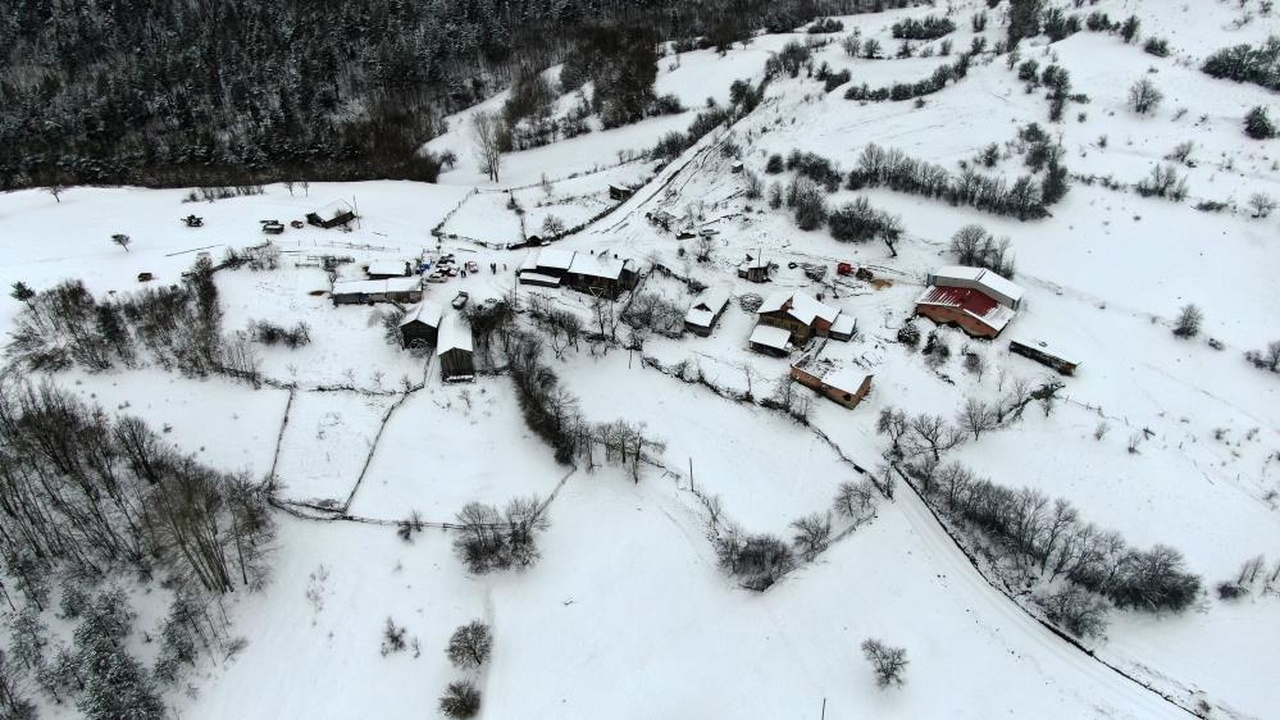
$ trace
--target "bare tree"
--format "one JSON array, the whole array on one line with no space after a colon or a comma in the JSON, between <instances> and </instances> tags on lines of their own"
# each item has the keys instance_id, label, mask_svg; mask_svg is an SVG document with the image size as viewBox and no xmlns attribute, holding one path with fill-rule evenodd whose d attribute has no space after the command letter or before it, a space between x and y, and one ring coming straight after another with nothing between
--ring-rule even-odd
<instances>
[{"instance_id":1,"label":"bare tree","mask_svg":"<svg viewBox=\"0 0 1280 720\"><path fill-rule=\"evenodd\" d=\"M1144 115L1151 111L1155 110L1163 99L1163 93L1157 89L1152 81L1147 78L1141 78L1130 87L1128 97L1129 106L1138 114Z\"/></svg>"},{"instance_id":2,"label":"bare tree","mask_svg":"<svg viewBox=\"0 0 1280 720\"><path fill-rule=\"evenodd\" d=\"M1196 336L1199 332L1203 317L1202 311L1195 304L1188 304L1182 307L1177 318L1172 332L1175 336L1183 338L1188 338Z\"/></svg>"},{"instance_id":3,"label":"bare tree","mask_svg":"<svg viewBox=\"0 0 1280 720\"><path fill-rule=\"evenodd\" d=\"M866 659L871 663L876 676L877 685L882 688L894 685L900 686L904 684L903 674L908 663L905 648L888 646L878 639L868 638L862 643L861 648Z\"/></svg>"},{"instance_id":4,"label":"bare tree","mask_svg":"<svg viewBox=\"0 0 1280 720\"><path fill-rule=\"evenodd\" d=\"M829 514L812 513L795 521L790 525L795 531L793 542L801 556L804 560L808 561L813 559L828 547L832 530L831 518Z\"/></svg>"},{"instance_id":5,"label":"bare tree","mask_svg":"<svg viewBox=\"0 0 1280 720\"><path fill-rule=\"evenodd\" d=\"M996 413L990 406L983 402L974 398L969 398L959 414L959 421L962 428L973 435L974 440L977 441L982 433L997 426Z\"/></svg>"},{"instance_id":6,"label":"bare tree","mask_svg":"<svg viewBox=\"0 0 1280 720\"><path fill-rule=\"evenodd\" d=\"M939 415L920 414L911 419L910 426L913 435L925 444L935 460L940 461L942 453L950 450L963 443L965 435L956 427L952 425Z\"/></svg>"},{"instance_id":7,"label":"bare tree","mask_svg":"<svg viewBox=\"0 0 1280 720\"><path fill-rule=\"evenodd\" d=\"M1249 205L1253 212L1252 217L1259 219L1267 218L1270 214L1277 206L1277 201L1269 195L1259 192L1251 195L1249 201Z\"/></svg>"},{"instance_id":8,"label":"bare tree","mask_svg":"<svg viewBox=\"0 0 1280 720\"><path fill-rule=\"evenodd\" d=\"M439 700L440 711L447 716L456 720L462 720L473 717L478 713L481 703L481 695L479 691L471 680L460 680L449 684L444 695Z\"/></svg>"},{"instance_id":9,"label":"bare tree","mask_svg":"<svg viewBox=\"0 0 1280 720\"><path fill-rule=\"evenodd\" d=\"M887 407L881 410L877 423L877 433L888 435L891 442L890 453L900 458L903 453L902 441L910 429L910 424L905 412L891 407Z\"/></svg>"},{"instance_id":10,"label":"bare tree","mask_svg":"<svg viewBox=\"0 0 1280 720\"><path fill-rule=\"evenodd\" d=\"M501 159L501 135L503 131L501 118L496 113L484 112L477 112L472 121L472 138L475 144L476 157L480 164L480 169L486 173L491 181L498 182Z\"/></svg>"},{"instance_id":11,"label":"bare tree","mask_svg":"<svg viewBox=\"0 0 1280 720\"><path fill-rule=\"evenodd\" d=\"M856 528L874 513L876 500L874 486L867 480L856 482L842 482L838 487L837 493L833 503L833 507L836 513L851 520Z\"/></svg>"},{"instance_id":12,"label":"bare tree","mask_svg":"<svg viewBox=\"0 0 1280 720\"><path fill-rule=\"evenodd\" d=\"M123 234L115 234L111 236L111 241L128 251L129 251L129 246L132 242L130 236Z\"/></svg>"},{"instance_id":13,"label":"bare tree","mask_svg":"<svg viewBox=\"0 0 1280 720\"><path fill-rule=\"evenodd\" d=\"M492 649L492 635L489 627L479 620L474 620L468 624L458 627L452 635L446 652L451 662L457 667L465 669L479 667L485 663Z\"/></svg>"},{"instance_id":14,"label":"bare tree","mask_svg":"<svg viewBox=\"0 0 1280 720\"><path fill-rule=\"evenodd\" d=\"M60 203L60 196L64 188L60 184L54 183L47 187L47 191L54 197L56 202Z\"/></svg>"}]
</instances>

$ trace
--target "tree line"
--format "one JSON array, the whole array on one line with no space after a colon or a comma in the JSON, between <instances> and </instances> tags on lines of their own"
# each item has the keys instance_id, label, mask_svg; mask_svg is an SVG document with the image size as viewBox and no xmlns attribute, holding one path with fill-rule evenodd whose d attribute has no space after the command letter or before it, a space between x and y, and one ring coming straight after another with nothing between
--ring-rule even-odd
<instances>
[{"instance_id":1,"label":"tree line","mask_svg":"<svg viewBox=\"0 0 1280 720\"><path fill-rule=\"evenodd\" d=\"M256 587L264 580L266 554L274 529L263 493L249 477L218 472L179 452L136 416L113 417L49 383L23 382L0 388L0 468L0 549L8 574L17 580L14 590L27 601L42 608L48 603L48 579L54 571L68 569L85 576L103 576L118 568L132 568L147 578L158 574L210 593L227 593L239 587Z\"/></svg>"},{"instance_id":2,"label":"tree line","mask_svg":"<svg viewBox=\"0 0 1280 720\"><path fill-rule=\"evenodd\" d=\"M1071 502L1028 488L1013 489L977 476L957 462L943 462L946 453L968 440L1018 419L1030 402L1039 401L1049 415L1060 384L1052 383L1033 389L1019 382L1003 398L991 405L970 399L958 413L954 423L940 415L920 414L912 416L892 407L883 409L876 428L891 441L886 456L931 507L990 551L993 564L1008 577L1037 588L1035 599L1050 619L1080 637L1100 634L1105 626L1105 613L1110 606L1151 611L1184 611L1199 595L1203 581L1186 569L1182 554L1162 543L1145 550L1129 547L1120 534L1085 521Z\"/></svg>"},{"instance_id":3,"label":"tree line","mask_svg":"<svg viewBox=\"0 0 1280 720\"><path fill-rule=\"evenodd\" d=\"M417 157L416 148L443 130L442 116L492 95L528 68L545 68L559 62L597 27L643 32L656 38L708 37L738 41L760 26L789 31L816 16L875 9L873 0L719 0L693 4L672 0L640 4L613 0L437 0L420 3L379 0L317 7L292 0L229 0L217 3L191 3L174 0L87 0L71 5L45 0L14 0L0 10L0 35L10 43L0 62L0 189L57 184L133 183L147 185L198 185L305 178L312 180L388 177L433 180L440 169L438 158Z\"/></svg>"}]
</instances>

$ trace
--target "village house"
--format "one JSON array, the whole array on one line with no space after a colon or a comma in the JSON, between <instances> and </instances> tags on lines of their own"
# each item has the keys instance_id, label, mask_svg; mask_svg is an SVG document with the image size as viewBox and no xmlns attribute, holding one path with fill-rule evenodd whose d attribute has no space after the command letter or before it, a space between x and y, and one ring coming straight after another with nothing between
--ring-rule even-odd
<instances>
[{"instance_id":1,"label":"village house","mask_svg":"<svg viewBox=\"0 0 1280 720\"><path fill-rule=\"evenodd\" d=\"M870 391L873 376L856 367L826 359L819 359L811 355L807 355L790 368L790 377L797 382L816 391L831 400L851 409L856 407Z\"/></svg>"},{"instance_id":2,"label":"village house","mask_svg":"<svg viewBox=\"0 0 1280 720\"><path fill-rule=\"evenodd\" d=\"M638 274L633 261L603 252L596 254L546 248L530 251L518 272L520 283L548 287L565 286L584 293L615 299L624 291L634 289L638 281Z\"/></svg>"},{"instance_id":3,"label":"village house","mask_svg":"<svg viewBox=\"0 0 1280 720\"><path fill-rule=\"evenodd\" d=\"M442 380L446 382L461 382L474 380L473 347L471 328L459 315L451 315L442 322L439 332L439 340L437 350L437 357L440 365Z\"/></svg>"},{"instance_id":4,"label":"village house","mask_svg":"<svg viewBox=\"0 0 1280 720\"><path fill-rule=\"evenodd\" d=\"M840 314L840 310L830 306L802 292L781 290L769 295L758 310L758 324L786 329L790 335L790 342L798 346L802 345L814 336L827 337ZM845 323L840 328L851 330Z\"/></svg>"},{"instance_id":5,"label":"village house","mask_svg":"<svg viewBox=\"0 0 1280 720\"><path fill-rule=\"evenodd\" d=\"M403 347L407 348L436 345L443 311L441 306L429 300L424 300L414 306L410 307L398 324Z\"/></svg>"},{"instance_id":6,"label":"village house","mask_svg":"<svg viewBox=\"0 0 1280 720\"><path fill-rule=\"evenodd\" d=\"M423 297L421 279L417 277L400 277L381 280L340 280L333 283L330 294L333 304L369 304L381 302L392 302L404 304L419 302Z\"/></svg>"},{"instance_id":7,"label":"village house","mask_svg":"<svg viewBox=\"0 0 1280 720\"><path fill-rule=\"evenodd\" d=\"M685 317L685 326L690 332L703 337L709 336L727 306L731 296L731 286L727 283L722 283L704 289L695 299Z\"/></svg>"},{"instance_id":8,"label":"village house","mask_svg":"<svg viewBox=\"0 0 1280 720\"><path fill-rule=\"evenodd\" d=\"M936 271L928 277L930 285L916 301L915 314L927 317L940 324L956 324L972 337L996 338L1015 316L1021 304L1023 293L1022 288L990 270L963 266L947 266Z\"/></svg>"},{"instance_id":9,"label":"village house","mask_svg":"<svg viewBox=\"0 0 1280 720\"><path fill-rule=\"evenodd\" d=\"M386 260L376 260L369 263L366 267L366 273L369 279L374 280L386 279L396 277L409 277L412 273L412 266L408 261Z\"/></svg>"}]
</instances>

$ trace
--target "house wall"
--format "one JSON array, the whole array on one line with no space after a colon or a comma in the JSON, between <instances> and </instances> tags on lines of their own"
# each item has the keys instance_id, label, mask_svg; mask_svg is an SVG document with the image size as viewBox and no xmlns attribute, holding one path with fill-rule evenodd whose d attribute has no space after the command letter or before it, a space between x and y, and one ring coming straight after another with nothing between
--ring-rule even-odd
<instances>
[{"instance_id":1,"label":"house wall","mask_svg":"<svg viewBox=\"0 0 1280 720\"><path fill-rule=\"evenodd\" d=\"M785 329L791 332L791 342L796 345L801 345L808 340L810 333L810 327L784 313L787 311L781 311L777 313L763 313L759 315L758 321L766 325Z\"/></svg>"},{"instance_id":2,"label":"house wall","mask_svg":"<svg viewBox=\"0 0 1280 720\"><path fill-rule=\"evenodd\" d=\"M469 376L474 375L474 367L471 352L456 348L443 353L438 357L441 366L442 380L449 381L460 376Z\"/></svg>"},{"instance_id":3,"label":"house wall","mask_svg":"<svg viewBox=\"0 0 1280 720\"><path fill-rule=\"evenodd\" d=\"M819 377L808 372L801 368L793 366L790 371L790 376L799 383L816 391L831 400L851 409L856 408L869 392L871 385L871 376L867 376L856 391L851 392L828 385Z\"/></svg>"},{"instance_id":4,"label":"house wall","mask_svg":"<svg viewBox=\"0 0 1280 720\"><path fill-rule=\"evenodd\" d=\"M995 338L999 333L994 328L966 313L962 309L934 305L918 304L916 308L916 314L929 318L940 324L954 324L958 326L971 336L985 338Z\"/></svg>"},{"instance_id":5,"label":"house wall","mask_svg":"<svg viewBox=\"0 0 1280 720\"><path fill-rule=\"evenodd\" d=\"M401 327L402 342L404 347L409 347L415 340L419 340L428 345L435 346L438 338L438 329L418 320L414 320Z\"/></svg>"}]
</instances>

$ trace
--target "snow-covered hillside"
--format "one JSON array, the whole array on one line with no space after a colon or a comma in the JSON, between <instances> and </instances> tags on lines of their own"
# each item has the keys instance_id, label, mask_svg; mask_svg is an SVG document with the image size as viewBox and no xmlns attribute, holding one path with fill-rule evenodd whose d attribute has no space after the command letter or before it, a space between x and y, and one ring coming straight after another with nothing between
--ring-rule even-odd
<instances>
[{"instance_id":1,"label":"snow-covered hillside","mask_svg":"<svg viewBox=\"0 0 1280 720\"><path fill-rule=\"evenodd\" d=\"M1280 113L1274 92L1202 74L1203 58L1223 46L1261 42L1279 26L1256 2L1105 0L1064 11L1141 20L1136 42L1087 29L1052 44L1045 35L1021 42L1019 58L1066 69L1074 95L1060 123L1049 121L1045 86L1029 91L1013 62L990 51L1004 36L1006 4L956 0L943 5L844 17L841 33L763 35L722 55L705 49L659 58L657 92L675 94L690 110L503 156L500 185L488 182L471 150L470 118L501 107L505 93L454 116L427 148L459 158L435 185L395 182L266 187L264 194L191 204L180 190L77 188L0 194L0 284L44 290L73 277L102 299L134 291L141 272L175 284L203 251L213 258L262 242L260 219L283 220L278 270L222 269L215 275L228 334L259 320L310 327L310 345L260 347L261 388L223 377L189 378L156 366L47 374L108 413L138 415L199 461L262 481L280 510L269 585L228 602L231 633L248 641L232 658L203 658L166 701L184 719L433 716L446 683L468 676L483 693L480 717L1043 718L1273 717L1280 702L1280 584L1225 601L1214 590L1254 555L1280 561L1280 375L1252 366L1243 355L1280 339L1268 310L1280 264L1278 217L1250 211L1252 194L1280 198L1280 140L1249 140L1242 117L1257 104ZM945 456L997 484L1068 500L1082 519L1138 548L1175 547L1204 588L1182 613L1112 609L1105 634L1077 641L1047 626L1027 584L1009 582L979 550L960 545L923 498L902 480L868 520L762 593L744 589L717 566L716 521L790 540L796 519L828 511L841 484L889 477L882 411L955 417L969 399L996 406L1016 388L1062 383L1055 401L1028 404L1022 417L972 437ZM446 385L436 356L388 344L380 307L332 304L320 255L351 257L337 272L355 279L370 262L475 261L479 269L423 287L450 317L454 298L518 302L517 327L550 338L530 317L537 306L575 314L591 332L607 306L580 292L519 284L516 272L537 248L505 249L542 228L548 215L583 229L555 241L553 249L636 261L644 276L635 294L659 294L683 312L695 298L686 281L731 287L732 297L712 334L602 341L585 340L542 355L584 421L633 423L664 445L634 477L613 463L563 463L524 420L516 386L504 373ZM861 198L902 221L897 244L837 242L825 229L801 231L789 206L768 204L797 174L769 169L771 156L813 152L847 175L872 143L960 174L962 165L1009 181L1028 173L1016 138L1032 122L1061 147L1071 189L1043 218L1022 220L881 187L823 193L829 210ZM898 339L933 269L957 263L949 239L972 222L1009 239L1024 303L1001 337L983 341L919 318L914 325L950 350L941 361ZM750 295L808 292L858 322L852 341L819 340L808 349L873 378L869 396L853 410L806 392L804 423L766 406L804 352L777 357L751 351ZM472 575L453 550L455 514L471 501L495 505L530 495L550 502L539 562L523 570ZM852 75L829 93L807 70L770 79L760 104L664 164L645 155L666 133L685 130L709 97L724 107L735 79L760 85L768 60L791 42L817 41L811 64ZM916 82L953 61L980 35L988 43L963 76L918 101L846 101L847 86ZM455 670L443 651L454 628L479 618L494 629L494 654L479 670ZM893 22L946 13L957 25L948 57L936 41L913 43L915 57L894 59ZM869 637L907 649L905 686L879 689L859 647ZM1069 378L1009 351L1010 337L1052 341L1080 362ZM359 209L349 233L287 223L338 199ZM1185 200L1141 196L1132 186L1170 163L1187 182ZM1129 109L1129 86L1148 77L1165 95L1153 113ZM840 42L854 35L882 42L886 59L849 58ZM1176 338L1173 319L1187 303L1204 311L1199 335ZM406 628L411 650L379 653L387 620ZM749 255L777 265L768 285L738 277ZM0 332L16 329L25 305L11 300L0 314ZM838 261L870 270L875 281L836 274ZM46 717L76 717L73 707L41 702ZM1143 52L1146 38L1167 39L1167 58ZM1000 156L983 168L977 156L995 142ZM206 226L189 230L177 219L194 211ZM677 219L668 231L649 218L663 211ZM619 184L635 189L629 200L608 196ZM1182 143L1193 143L1185 159L1165 159ZM970 18L985 10L989 24L977 33ZM403 531L414 512L426 529Z\"/></svg>"}]
</instances>

